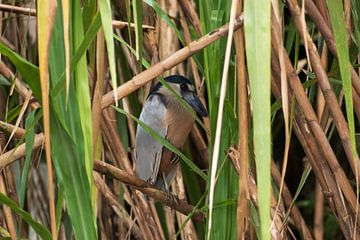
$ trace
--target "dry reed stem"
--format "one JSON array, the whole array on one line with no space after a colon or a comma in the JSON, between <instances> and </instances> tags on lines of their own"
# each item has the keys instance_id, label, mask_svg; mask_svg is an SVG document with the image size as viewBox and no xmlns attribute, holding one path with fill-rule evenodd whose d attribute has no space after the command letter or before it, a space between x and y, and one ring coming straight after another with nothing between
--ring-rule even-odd
<instances>
[{"instance_id":1,"label":"dry reed stem","mask_svg":"<svg viewBox=\"0 0 360 240\"><path fill-rule=\"evenodd\" d=\"M355 211L356 201L355 195L342 169L338 163L336 158L320 126L317 122L316 117L309 122L309 112L312 108L311 106L305 110L302 104L307 103L308 100L306 96L299 97L299 94L303 95L305 94L303 88L295 74L289 76L290 85L296 97L298 105L306 117L306 120L300 116L300 112L295 107L295 118L297 123L304 135L308 146L310 147L310 151L317 157L313 158L309 157L311 163L318 178L324 175L326 184L330 188L333 195L332 198L334 200L338 215L343 217L346 212L342 203L340 195L338 191L337 184L339 183L345 195L345 198L349 201L353 211ZM328 166L328 162L334 171L334 176ZM326 148L328 152L320 151ZM314 136L312 136L310 130L314 132ZM327 187L325 188L322 184L323 189L327 189ZM292 84L296 81L296 85ZM323 172L321 174L317 171ZM337 182L334 182L336 178Z\"/></svg>"},{"instance_id":2,"label":"dry reed stem","mask_svg":"<svg viewBox=\"0 0 360 240\"><path fill-rule=\"evenodd\" d=\"M6 144L2 150L3 151L5 151L9 143L11 142L12 138L15 134L16 130L18 129L20 124L23 119L23 117L28 106L31 98L32 96L32 90L28 91L27 96L25 98L23 103L22 104L20 112L16 120L16 122L14 126L14 128L10 135Z\"/></svg>"},{"instance_id":3,"label":"dry reed stem","mask_svg":"<svg viewBox=\"0 0 360 240\"><path fill-rule=\"evenodd\" d=\"M248 143L249 128L248 115L248 104L247 81L245 59L244 32L241 30L234 33L234 40L236 55L236 70L238 84L237 88L238 94L238 112L239 130L239 143L237 147L239 154L237 163L240 169L239 174L239 188L237 212L237 239L245 239L246 233L248 226L249 211L248 207L249 203L248 201L249 197L248 180L249 179L248 172L248 150L249 152ZM243 1L240 0L237 9L237 14L240 15L243 9Z\"/></svg>"},{"instance_id":4,"label":"dry reed stem","mask_svg":"<svg viewBox=\"0 0 360 240\"><path fill-rule=\"evenodd\" d=\"M15 132L14 133L14 137L18 139L22 138L25 133L25 129L19 128L20 127L16 128L14 125L1 121L0 122L0 128L4 130L9 133Z\"/></svg>"},{"instance_id":5,"label":"dry reed stem","mask_svg":"<svg viewBox=\"0 0 360 240\"><path fill-rule=\"evenodd\" d=\"M29 94L30 90L26 87L25 87L24 83L19 80L5 64L1 61L0 62L0 72L4 77L8 79L12 82L14 82L15 89L19 94L21 96L24 98ZM31 103L32 108L36 108L40 106L39 103L35 102L36 103Z\"/></svg>"},{"instance_id":6,"label":"dry reed stem","mask_svg":"<svg viewBox=\"0 0 360 240\"><path fill-rule=\"evenodd\" d=\"M12 163L12 162L25 156L26 152L25 151L25 143L24 143L8 151L2 155L0 155L0 169L2 169L6 166ZM34 142L33 150L37 149L42 146L44 141L44 137L42 133L35 135Z\"/></svg>"},{"instance_id":7,"label":"dry reed stem","mask_svg":"<svg viewBox=\"0 0 360 240\"><path fill-rule=\"evenodd\" d=\"M324 217L324 196L321 190L321 187L319 183L317 182L316 181L315 194L314 218L313 231L314 239L317 240L322 240L324 235L324 225L323 221Z\"/></svg>"},{"instance_id":8,"label":"dry reed stem","mask_svg":"<svg viewBox=\"0 0 360 240\"><path fill-rule=\"evenodd\" d=\"M170 56L163 60L157 63L148 69L142 72L135 76L130 80L120 86L116 90L117 101L118 100L128 95L144 85L148 82L157 77L178 64L182 62L194 54L198 52L220 38L227 34L229 27L229 23L223 26L192 42L187 46L179 50ZM102 103L102 108L106 108L115 102L113 90L103 96ZM238 29L242 26L243 22L243 15L239 17L235 19L234 31Z\"/></svg>"},{"instance_id":9,"label":"dry reed stem","mask_svg":"<svg viewBox=\"0 0 360 240\"><path fill-rule=\"evenodd\" d=\"M0 11L8 12L18 14L22 14L32 16L36 16L36 9L21 7L12 5L4 4L0 4Z\"/></svg>"},{"instance_id":10,"label":"dry reed stem","mask_svg":"<svg viewBox=\"0 0 360 240\"><path fill-rule=\"evenodd\" d=\"M92 118L93 140L93 156L96 157L97 155L97 151L98 141L101 137L100 127L101 125L101 112L102 114L101 105L101 99L104 91L104 87L106 74L106 69L105 44L104 33L101 28L97 34L96 43L96 54L95 52L96 61L95 65L96 69L96 77L92 77L95 84L93 92L91 110Z\"/></svg>"},{"instance_id":11,"label":"dry reed stem","mask_svg":"<svg viewBox=\"0 0 360 240\"><path fill-rule=\"evenodd\" d=\"M340 194L337 183L335 180L338 172L333 174L330 169L327 162L324 158L320 152L318 144L324 144L324 141L320 141L312 135L309 125L305 118L302 114L297 105L295 107L295 115L294 130L304 149L306 154L309 158L315 174L321 185L326 196L330 206L335 215L338 216L338 222L345 236L350 236L349 230L346 226L345 220L350 221L349 216L345 213L347 212L346 207L343 203ZM351 189L343 189L345 192L345 196L350 196L350 200L354 194ZM339 180L342 184L348 185L347 179L341 180ZM302 85L300 89L293 89L294 92L299 91L303 91ZM273 67L273 74L277 72L277 67ZM296 78L295 73L288 79ZM280 97L279 93L274 95L278 98ZM274 66L274 57L271 62ZM337 170L341 171L341 168Z\"/></svg>"},{"instance_id":12,"label":"dry reed stem","mask_svg":"<svg viewBox=\"0 0 360 240\"><path fill-rule=\"evenodd\" d=\"M193 5L192 4L191 0L179 0L181 7L187 17L189 18L189 22L191 22L194 27L198 37L200 37L202 36L200 20Z\"/></svg>"}]
</instances>

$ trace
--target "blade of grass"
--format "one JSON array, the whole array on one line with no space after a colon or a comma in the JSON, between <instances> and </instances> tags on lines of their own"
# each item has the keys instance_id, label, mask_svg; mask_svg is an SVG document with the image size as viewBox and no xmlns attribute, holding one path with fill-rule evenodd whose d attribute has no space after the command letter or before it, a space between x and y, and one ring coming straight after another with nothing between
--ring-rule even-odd
<instances>
[{"instance_id":1,"label":"blade of grass","mask_svg":"<svg viewBox=\"0 0 360 240\"><path fill-rule=\"evenodd\" d=\"M117 99L116 94L117 83L116 68L115 53L113 37L112 18L111 12L110 1L108 0L99 0L99 4L101 19L103 29L107 48L109 65L112 82L112 86L114 90L114 95L115 99ZM117 101L115 101L115 105L117 106Z\"/></svg>"},{"instance_id":2,"label":"blade of grass","mask_svg":"<svg viewBox=\"0 0 360 240\"><path fill-rule=\"evenodd\" d=\"M25 197L27 180L29 175L30 167L30 163L31 155L33 150L35 135L35 130L34 125L38 122L42 115L40 111L38 113L35 109L26 117L25 124L26 133L25 136L25 149L26 153L24 165L21 176L21 185L19 197L19 202L20 208L24 208Z\"/></svg>"},{"instance_id":3,"label":"blade of grass","mask_svg":"<svg viewBox=\"0 0 360 240\"><path fill-rule=\"evenodd\" d=\"M139 62L140 72L141 70L142 64L142 59L143 39L143 31L142 27L143 17L143 11L142 0L133 0L132 2L134 18L135 28L135 33L136 53L136 58Z\"/></svg>"},{"instance_id":4,"label":"blade of grass","mask_svg":"<svg viewBox=\"0 0 360 240\"><path fill-rule=\"evenodd\" d=\"M25 149L26 153L25 160L21 175L21 184L19 198L19 206L22 210L24 208L25 196L25 195L27 188L27 183L30 170L30 163L31 157L33 150L35 134L34 125L38 122L42 115L42 113L43 112L34 110L26 117L25 124L26 131L25 136ZM18 237L20 236L21 222L20 220L18 231Z\"/></svg>"},{"instance_id":5,"label":"blade of grass","mask_svg":"<svg viewBox=\"0 0 360 240\"><path fill-rule=\"evenodd\" d=\"M271 151L271 115L270 111L271 107L270 102L270 17L271 9L270 1L264 0L254 1L245 0L244 13L245 17L244 22L246 49L246 54L248 66L249 78L253 111L254 148L256 160L256 166L258 189L260 221L261 223L261 239L264 240L270 239L270 208L271 178L270 173Z\"/></svg>"}]
</instances>

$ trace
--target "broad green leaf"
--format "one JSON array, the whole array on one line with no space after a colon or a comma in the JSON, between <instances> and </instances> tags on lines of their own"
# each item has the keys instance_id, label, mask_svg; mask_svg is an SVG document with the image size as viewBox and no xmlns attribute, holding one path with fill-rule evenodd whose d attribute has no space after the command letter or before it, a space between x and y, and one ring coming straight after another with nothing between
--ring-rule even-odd
<instances>
[{"instance_id":1,"label":"broad green leaf","mask_svg":"<svg viewBox=\"0 0 360 240\"><path fill-rule=\"evenodd\" d=\"M68 105L65 105L66 101L65 78L64 74L65 68L65 57L64 40L62 22L62 8L58 8L56 19L56 29L53 33L49 56L49 62L50 78L52 90L59 85L63 86L58 89L57 95L51 94L51 137L52 157L59 187L63 194L67 212L70 218L73 231L76 239L97 239L97 230L92 203L92 193L91 188L85 155L87 141L84 136L90 133L84 134L85 129L81 117L80 104L81 100L76 93L77 88L85 90L81 83L77 83L75 79L77 73L71 74L68 101ZM79 31L79 27L76 22L81 16L80 8L73 5L71 8L70 21L70 42L71 52L76 54L75 47L84 44L88 40L76 39L78 32L74 33L74 31ZM85 64L81 58L84 54L78 54L78 64ZM77 64L74 64L72 71L78 71ZM82 81L88 81L87 78ZM70 58L74 59L74 55Z\"/></svg>"},{"instance_id":2,"label":"broad green leaf","mask_svg":"<svg viewBox=\"0 0 360 240\"><path fill-rule=\"evenodd\" d=\"M76 87L76 96L79 107L80 123L84 139L84 159L89 183L92 189L93 167L93 158L92 143L93 139L92 130L92 118L89 87L88 69L87 68L86 56L84 53L76 66L74 75ZM73 39L74 49L77 50L81 45L84 40L84 36L83 25L80 6L80 2L74 0L73 5L73 17L72 21L73 29Z\"/></svg>"},{"instance_id":3,"label":"broad green leaf","mask_svg":"<svg viewBox=\"0 0 360 240\"><path fill-rule=\"evenodd\" d=\"M271 72L270 65L270 53L271 49L270 41L271 37L270 32L270 18L271 8L270 1L266 0L262 0L256 1L246 0L244 7L244 24L247 62L253 111L253 123L254 145L257 177L259 206L259 211L261 227L261 239L264 240L270 239L270 204L271 182L270 170L271 154L271 115L270 76Z\"/></svg>"},{"instance_id":4,"label":"broad green leaf","mask_svg":"<svg viewBox=\"0 0 360 240\"><path fill-rule=\"evenodd\" d=\"M80 60L82 56L86 53L86 51L94 39L97 33L101 26L101 20L100 15L101 14L97 13L87 31L81 44L77 49L74 54L71 58L70 65L70 74L74 71L76 66ZM56 84L51 90L51 95L55 97L58 96L59 92L65 88L65 68L64 71L60 75L56 81L55 80Z\"/></svg>"}]
</instances>

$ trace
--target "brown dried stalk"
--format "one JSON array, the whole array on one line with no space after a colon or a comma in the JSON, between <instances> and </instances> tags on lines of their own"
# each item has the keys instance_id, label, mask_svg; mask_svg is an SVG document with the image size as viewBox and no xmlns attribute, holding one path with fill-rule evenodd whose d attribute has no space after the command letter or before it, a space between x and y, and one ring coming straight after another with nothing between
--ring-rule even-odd
<instances>
[{"instance_id":1,"label":"brown dried stalk","mask_svg":"<svg viewBox=\"0 0 360 240\"><path fill-rule=\"evenodd\" d=\"M170 56L154 65L148 69L140 73L124 84L123 84L116 89L116 100L120 99L128 95L158 76L162 74L173 67L182 62L189 57L198 52L215 41L227 34L229 29L229 25L227 24L223 26L192 42L187 46L179 50ZM104 95L102 101L102 107L105 108L109 106L115 102L113 90ZM239 17L235 19L234 31L238 29L242 26L243 22L243 15Z\"/></svg>"},{"instance_id":2,"label":"brown dried stalk","mask_svg":"<svg viewBox=\"0 0 360 240\"><path fill-rule=\"evenodd\" d=\"M8 151L2 155L0 155L0 170L14 161L21 158L25 156L25 142L17 147L14 148ZM44 137L42 133L35 135L33 149L37 149L42 146L44 141Z\"/></svg>"},{"instance_id":3,"label":"brown dried stalk","mask_svg":"<svg viewBox=\"0 0 360 240\"><path fill-rule=\"evenodd\" d=\"M31 8L20 7L12 5L4 4L0 4L0 11L9 12L18 14L22 14L32 16L36 16L36 10Z\"/></svg>"},{"instance_id":4,"label":"brown dried stalk","mask_svg":"<svg viewBox=\"0 0 360 240\"><path fill-rule=\"evenodd\" d=\"M180 0L179 2L181 6L181 7L185 14L189 19L189 20L193 25L195 29L195 30L199 37L202 36L201 30L201 26L200 21L195 9L194 8L191 1L189 0Z\"/></svg>"},{"instance_id":5,"label":"brown dried stalk","mask_svg":"<svg viewBox=\"0 0 360 240\"><path fill-rule=\"evenodd\" d=\"M248 180L249 179L248 172L248 156L249 152L248 143L249 128L248 117L248 104L247 79L245 61L245 53L244 34L241 28L241 30L234 33L234 40L236 55L236 64L238 87L238 114L239 124L239 143L237 148L239 152L238 163L240 169L239 176L239 190L237 212L237 236L245 240L245 235L248 228L249 211L248 207L249 203L248 201L249 197ZM237 15L241 14L243 6L243 1L240 0L237 9Z\"/></svg>"}]
</instances>

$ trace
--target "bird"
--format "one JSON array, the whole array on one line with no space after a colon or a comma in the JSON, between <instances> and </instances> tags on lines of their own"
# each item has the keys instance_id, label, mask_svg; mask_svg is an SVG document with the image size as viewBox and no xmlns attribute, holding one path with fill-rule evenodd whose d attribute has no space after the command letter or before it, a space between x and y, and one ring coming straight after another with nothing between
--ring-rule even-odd
<instances>
[{"instance_id":1,"label":"bird","mask_svg":"<svg viewBox=\"0 0 360 240\"><path fill-rule=\"evenodd\" d=\"M151 128L158 134L169 142L178 149L182 148L195 122L193 114L181 104L174 94L159 81L151 90L143 106L139 119ZM135 171L137 176L141 179L148 182L161 190L169 191L169 186L176 172L180 158L176 154L169 150L151 136L138 124L136 133L135 150ZM172 75L163 79L197 114L203 117L208 117L207 111L194 91L194 87L190 80L183 76L179 75Z\"/></svg>"}]
</instances>

